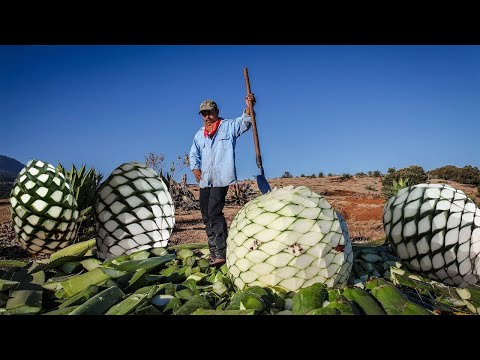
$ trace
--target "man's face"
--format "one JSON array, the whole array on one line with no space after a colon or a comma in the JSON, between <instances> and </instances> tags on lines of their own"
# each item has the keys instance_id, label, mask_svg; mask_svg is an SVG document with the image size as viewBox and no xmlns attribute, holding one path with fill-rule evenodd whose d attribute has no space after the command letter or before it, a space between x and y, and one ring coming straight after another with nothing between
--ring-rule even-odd
<instances>
[{"instance_id":1,"label":"man's face","mask_svg":"<svg viewBox=\"0 0 480 360\"><path fill-rule=\"evenodd\" d=\"M202 116L204 121L209 124L215 122L218 118L218 114L216 110L205 110L201 111L201 113Z\"/></svg>"}]
</instances>

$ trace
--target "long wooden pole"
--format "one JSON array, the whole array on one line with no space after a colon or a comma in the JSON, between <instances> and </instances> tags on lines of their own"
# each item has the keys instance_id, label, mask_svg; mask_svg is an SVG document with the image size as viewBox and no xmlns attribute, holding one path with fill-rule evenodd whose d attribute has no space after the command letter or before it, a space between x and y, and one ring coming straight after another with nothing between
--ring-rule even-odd
<instances>
[{"instance_id":1,"label":"long wooden pole","mask_svg":"<svg viewBox=\"0 0 480 360\"><path fill-rule=\"evenodd\" d=\"M263 170L262 161L258 136L258 131L257 131L255 115L253 108L253 105L251 100L248 101L249 105L249 108L251 116L252 128L253 138L255 147L256 157L256 161L257 165L261 170L263 176ZM251 94L250 82L249 79L248 70L245 66L244 71L245 81L246 83L247 95Z\"/></svg>"}]
</instances>

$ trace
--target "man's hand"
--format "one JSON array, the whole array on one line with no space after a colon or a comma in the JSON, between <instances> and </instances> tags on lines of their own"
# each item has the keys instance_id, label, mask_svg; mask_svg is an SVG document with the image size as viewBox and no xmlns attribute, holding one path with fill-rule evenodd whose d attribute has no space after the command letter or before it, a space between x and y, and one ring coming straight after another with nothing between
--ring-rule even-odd
<instances>
[{"instance_id":1,"label":"man's hand","mask_svg":"<svg viewBox=\"0 0 480 360\"><path fill-rule=\"evenodd\" d=\"M253 109L254 104L255 106L256 101L253 93L252 93L246 96L246 106L247 104L246 111L246 115L251 115L249 106L249 102L252 101L252 111Z\"/></svg>"},{"instance_id":2,"label":"man's hand","mask_svg":"<svg viewBox=\"0 0 480 360\"><path fill-rule=\"evenodd\" d=\"M195 177L197 182L201 182L200 181L202 177L202 171L199 169L193 169L192 171Z\"/></svg>"}]
</instances>

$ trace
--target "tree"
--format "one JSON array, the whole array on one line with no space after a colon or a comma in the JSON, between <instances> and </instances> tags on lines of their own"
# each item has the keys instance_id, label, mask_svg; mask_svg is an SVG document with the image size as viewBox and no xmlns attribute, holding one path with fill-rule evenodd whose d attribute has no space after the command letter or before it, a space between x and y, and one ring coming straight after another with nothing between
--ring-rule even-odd
<instances>
[{"instance_id":1,"label":"tree","mask_svg":"<svg viewBox=\"0 0 480 360\"><path fill-rule=\"evenodd\" d=\"M164 154L158 154L151 152L149 154L145 155L145 161L146 165L152 168L156 171L162 176L163 176L163 170L165 157Z\"/></svg>"},{"instance_id":2,"label":"tree","mask_svg":"<svg viewBox=\"0 0 480 360\"><path fill-rule=\"evenodd\" d=\"M190 165L188 153L184 153L182 158L182 155L178 155L177 160L171 162L169 171L164 171L165 161L165 155L161 153L159 154L151 152L144 156L146 165L156 170L169 188L172 181L173 181L176 174L184 169Z\"/></svg>"},{"instance_id":3,"label":"tree","mask_svg":"<svg viewBox=\"0 0 480 360\"><path fill-rule=\"evenodd\" d=\"M179 184L174 179L176 174L181 171L186 167L190 165L189 157L187 153L183 153L183 157L179 154L176 160L171 162L169 172L164 171L164 166L165 158L164 154L158 154L151 152L145 156L145 164L157 171L167 187L174 201L175 208L181 208L190 210L193 209L199 209L199 205L198 200L196 200L192 192L188 189L186 181L186 175L185 173L182 180Z\"/></svg>"}]
</instances>

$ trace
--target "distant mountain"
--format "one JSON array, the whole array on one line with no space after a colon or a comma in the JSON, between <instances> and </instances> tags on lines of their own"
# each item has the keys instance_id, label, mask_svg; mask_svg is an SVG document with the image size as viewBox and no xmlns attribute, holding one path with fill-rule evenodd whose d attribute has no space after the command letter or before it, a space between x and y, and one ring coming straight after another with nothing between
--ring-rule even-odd
<instances>
[{"instance_id":1,"label":"distant mountain","mask_svg":"<svg viewBox=\"0 0 480 360\"><path fill-rule=\"evenodd\" d=\"M5 172L12 173L16 175L20 172L25 165L21 163L15 159L8 157L9 156L0 155L0 172Z\"/></svg>"},{"instance_id":2,"label":"distant mountain","mask_svg":"<svg viewBox=\"0 0 480 360\"><path fill-rule=\"evenodd\" d=\"M16 160L7 156L0 155L0 199L8 197L11 189L18 174L24 166L23 164Z\"/></svg>"}]
</instances>

